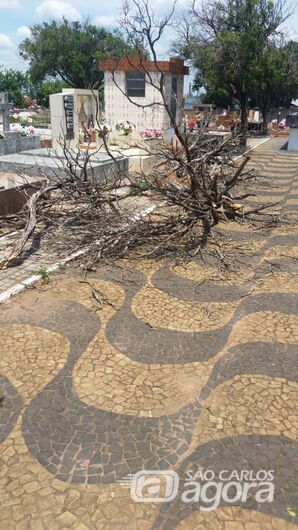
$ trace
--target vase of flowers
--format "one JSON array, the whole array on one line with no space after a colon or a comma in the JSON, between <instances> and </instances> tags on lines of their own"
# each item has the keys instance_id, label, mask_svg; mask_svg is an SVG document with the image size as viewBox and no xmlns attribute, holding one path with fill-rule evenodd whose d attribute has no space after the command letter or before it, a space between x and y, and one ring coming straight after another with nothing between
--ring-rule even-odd
<instances>
[{"instance_id":1,"label":"vase of flowers","mask_svg":"<svg viewBox=\"0 0 298 530\"><path fill-rule=\"evenodd\" d=\"M153 149L157 150L159 148L162 141L163 136L163 132L161 129L157 128L145 128L139 132L140 136L145 140L141 142L142 148L146 149L147 151Z\"/></svg>"},{"instance_id":2,"label":"vase of flowers","mask_svg":"<svg viewBox=\"0 0 298 530\"><path fill-rule=\"evenodd\" d=\"M107 138L110 133L111 133L112 129L110 125L106 122L104 123L100 123L94 130L96 135L100 138Z\"/></svg>"},{"instance_id":3,"label":"vase of flowers","mask_svg":"<svg viewBox=\"0 0 298 530\"><path fill-rule=\"evenodd\" d=\"M83 128L80 128L79 131L79 143L82 144L85 142L85 132Z\"/></svg>"},{"instance_id":4,"label":"vase of flowers","mask_svg":"<svg viewBox=\"0 0 298 530\"><path fill-rule=\"evenodd\" d=\"M163 137L163 133L161 129L155 128L148 128L141 130L139 134L141 135L140 136L146 139L157 138L161 138Z\"/></svg>"},{"instance_id":5,"label":"vase of flowers","mask_svg":"<svg viewBox=\"0 0 298 530\"><path fill-rule=\"evenodd\" d=\"M103 122L99 122L96 127L95 130L97 140L96 141L97 149L104 152L106 151L107 145L109 145L110 138L110 134L112 130L111 126L110 125L107 121Z\"/></svg>"},{"instance_id":6,"label":"vase of flowers","mask_svg":"<svg viewBox=\"0 0 298 530\"><path fill-rule=\"evenodd\" d=\"M31 125L27 127L25 127L25 131L27 137L28 136L30 137L35 135L35 128Z\"/></svg>"},{"instance_id":7,"label":"vase of flowers","mask_svg":"<svg viewBox=\"0 0 298 530\"><path fill-rule=\"evenodd\" d=\"M116 130L118 131L125 136L132 134L136 127L133 123L126 120L120 120L116 125Z\"/></svg>"}]
</instances>

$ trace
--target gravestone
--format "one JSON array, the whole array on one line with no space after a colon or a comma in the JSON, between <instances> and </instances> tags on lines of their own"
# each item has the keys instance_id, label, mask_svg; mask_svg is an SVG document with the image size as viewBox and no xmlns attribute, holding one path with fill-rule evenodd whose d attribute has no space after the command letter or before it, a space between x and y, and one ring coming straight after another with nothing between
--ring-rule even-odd
<instances>
[{"instance_id":1,"label":"gravestone","mask_svg":"<svg viewBox=\"0 0 298 530\"><path fill-rule=\"evenodd\" d=\"M2 92L0 95L0 114L2 114L2 118L4 138L1 137L0 142L0 172L1 170L1 159L2 155L8 155L16 153L25 150L32 149L36 149L40 147L40 138L38 135L28 136L23 136L20 131L11 131L10 126L10 117L9 112L13 107L13 103L9 103L9 96L8 92Z\"/></svg>"},{"instance_id":2,"label":"gravestone","mask_svg":"<svg viewBox=\"0 0 298 530\"><path fill-rule=\"evenodd\" d=\"M9 103L9 96L8 92L1 92L0 95L0 113L2 113L3 132L9 132L10 130L10 119L9 112L13 107L13 103Z\"/></svg>"},{"instance_id":3,"label":"gravestone","mask_svg":"<svg viewBox=\"0 0 298 530\"><path fill-rule=\"evenodd\" d=\"M98 96L92 90L84 89L63 89L62 93L50 95L51 128L52 126L52 145L55 150L61 151L64 140L66 140L68 146L72 149L76 150L80 143L80 131L92 129L96 124L96 118L98 106Z\"/></svg>"}]
</instances>

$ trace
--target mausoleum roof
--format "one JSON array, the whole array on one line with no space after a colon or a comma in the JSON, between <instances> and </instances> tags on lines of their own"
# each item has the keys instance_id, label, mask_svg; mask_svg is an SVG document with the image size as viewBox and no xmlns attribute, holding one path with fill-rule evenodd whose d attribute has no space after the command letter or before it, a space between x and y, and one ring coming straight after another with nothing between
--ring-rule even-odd
<instances>
[{"instance_id":1,"label":"mausoleum roof","mask_svg":"<svg viewBox=\"0 0 298 530\"><path fill-rule=\"evenodd\" d=\"M134 71L151 72L159 72L168 73L176 75L189 75L189 68L184 65L184 61L179 58L172 58L168 61L149 61L140 57L139 55L120 57L119 59L107 59L99 62L99 71L119 71L130 72Z\"/></svg>"}]
</instances>

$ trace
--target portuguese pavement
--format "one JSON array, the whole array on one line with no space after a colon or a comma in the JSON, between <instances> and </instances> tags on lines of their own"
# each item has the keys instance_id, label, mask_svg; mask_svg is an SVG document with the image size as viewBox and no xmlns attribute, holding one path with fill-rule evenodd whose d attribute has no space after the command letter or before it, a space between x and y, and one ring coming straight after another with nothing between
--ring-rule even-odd
<instances>
[{"instance_id":1,"label":"portuguese pavement","mask_svg":"<svg viewBox=\"0 0 298 530\"><path fill-rule=\"evenodd\" d=\"M298 323L297 288L297 233L294 221L298 204L298 156L279 150L281 140L275 139L254 151L251 163L262 175L251 204L280 201L276 208L286 222L273 224L260 231L244 224L224 223L217 230L225 245L225 253L237 251L237 260L226 272L208 258L184 264L133 260L102 267L84 282L75 272L53 278L50 284L25 292L1 307L0 406L0 530L294 530L297 526L298 371L297 356ZM221 503L214 511L202 511L198 503L184 504L179 494L171 503L136 503L118 480L142 470L175 470L179 475L200 470L274 470L275 495L273 503L260 503L252 496L244 503Z\"/></svg>"}]
</instances>

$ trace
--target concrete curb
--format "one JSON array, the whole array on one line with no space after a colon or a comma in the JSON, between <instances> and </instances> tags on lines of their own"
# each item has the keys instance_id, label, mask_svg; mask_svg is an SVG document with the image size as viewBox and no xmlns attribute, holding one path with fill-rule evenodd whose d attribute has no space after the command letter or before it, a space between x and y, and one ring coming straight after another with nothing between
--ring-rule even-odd
<instances>
[{"instance_id":1,"label":"concrete curb","mask_svg":"<svg viewBox=\"0 0 298 530\"><path fill-rule=\"evenodd\" d=\"M23 291L28 287L33 285L37 283L41 280L41 276L38 274L34 274L29 277L22 282L19 283L7 290L0 294L0 304L7 302L11 297L16 295ZM54 264L48 267L47 268L47 272L51 273L59 271L62 266L69 262L74 260L81 255L87 252L87 248L86 250L77 251L77 252Z\"/></svg>"},{"instance_id":2,"label":"concrete curb","mask_svg":"<svg viewBox=\"0 0 298 530\"><path fill-rule=\"evenodd\" d=\"M252 151L259 147L268 141L271 140L271 137L268 137L263 140L263 141L256 145L250 148L245 152L239 156L235 158L235 161L239 160L241 158Z\"/></svg>"}]
</instances>

